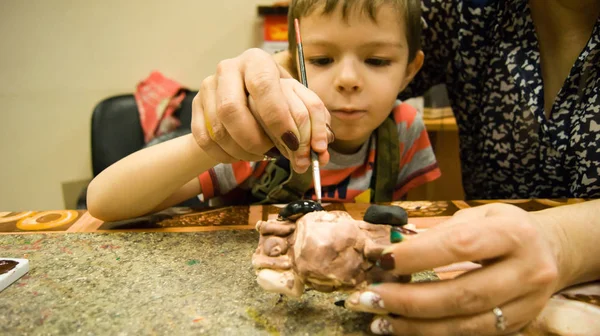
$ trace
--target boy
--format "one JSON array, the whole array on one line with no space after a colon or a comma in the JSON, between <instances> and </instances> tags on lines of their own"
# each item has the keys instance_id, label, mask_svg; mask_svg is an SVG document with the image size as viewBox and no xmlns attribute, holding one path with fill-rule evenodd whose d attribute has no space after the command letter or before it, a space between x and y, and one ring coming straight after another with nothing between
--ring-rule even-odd
<instances>
[{"instance_id":1,"label":"boy","mask_svg":"<svg viewBox=\"0 0 600 336\"><path fill-rule=\"evenodd\" d=\"M440 174L423 122L413 107L397 102L396 98L420 69L424 57L420 49L420 2L416 0L353 1L349 0L293 0L289 10L289 50L293 63L297 64L293 18L300 20L309 89L323 101L331 115L331 129L335 137L328 147L330 162L320 168L324 201L372 201L376 202L396 200L418 185L438 178ZM293 174L288 159L280 158L273 162L243 162L223 163L216 161L200 148L191 134L133 154L105 170L92 181L88 190L88 208L92 215L105 221L134 217L162 209L199 194L214 205L216 200L229 204L246 202L281 203L302 197L315 198L309 174ZM291 107L304 103L296 80L288 80L285 93Z\"/></svg>"}]
</instances>

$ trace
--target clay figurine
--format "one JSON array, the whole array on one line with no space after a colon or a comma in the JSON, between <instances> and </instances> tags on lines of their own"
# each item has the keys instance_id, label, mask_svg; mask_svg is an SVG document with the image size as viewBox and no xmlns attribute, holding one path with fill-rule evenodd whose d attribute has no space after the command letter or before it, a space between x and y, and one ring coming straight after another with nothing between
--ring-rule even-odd
<instances>
[{"instance_id":1,"label":"clay figurine","mask_svg":"<svg viewBox=\"0 0 600 336\"><path fill-rule=\"evenodd\" d=\"M415 232L402 228L401 223L406 224L406 214L395 206L384 206L368 210L364 218L374 221L384 220L393 222L395 226L353 219L346 211L326 211L316 202L303 200L291 203L281 210L279 218L257 223L256 228L260 235L258 247L251 260L257 275L257 281L262 288L268 291L295 297L299 297L304 293L305 286L322 292L345 291L363 288L372 282L395 281L410 281L410 277L395 278L377 266L376 261L385 247L390 245L392 232L400 233L397 237Z\"/></svg>"}]
</instances>

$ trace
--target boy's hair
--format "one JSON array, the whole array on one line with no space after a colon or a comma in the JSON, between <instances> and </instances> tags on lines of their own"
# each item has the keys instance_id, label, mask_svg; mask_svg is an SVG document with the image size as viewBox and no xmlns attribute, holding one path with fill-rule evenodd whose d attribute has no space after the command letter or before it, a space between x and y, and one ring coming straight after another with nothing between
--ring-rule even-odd
<instances>
[{"instance_id":1,"label":"boy's hair","mask_svg":"<svg viewBox=\"0 0 600 336\"><path fill-rule=\"evenodd\" d=\"M317 8L322 8L321 14L326 15L331 14L338 6L342 5L342 18L347 19L351 10L360 10L363 14L367 14L375 23L377 11L383 4L390 4L395 8L399 15L403 16L405 21L409 54L409 63L413 60L418 52L421 48L421 34L422 30L421 15L421 0L292 0L289 6L288 15L288 34L289 50L293 60L292 65L295 69L297 56L297 44L294 26L294 19L308 16L314 12ZM361 6L359 9L355 6Z\"/></svg>"}]
</instances>

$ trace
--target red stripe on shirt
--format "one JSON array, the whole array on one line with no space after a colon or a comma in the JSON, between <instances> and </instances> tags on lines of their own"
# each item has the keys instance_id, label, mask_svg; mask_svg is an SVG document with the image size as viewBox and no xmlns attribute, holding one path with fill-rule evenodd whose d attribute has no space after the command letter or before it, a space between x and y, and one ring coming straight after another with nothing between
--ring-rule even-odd
<instances>
[{"instance_id":1,"label":"red stripe on shirt","mask_svg":"<svg viewBox=\"0 0 600 336\"><path fill-rule=\"evenodd\" d=\"M394 192L394 200L398 200L403 196L410 190L419 186L427 182L433 181L441 176L441 172L437 163L437 162L414 173L408 178L407 177L407 182Z\"/></svg>"},{"instance_id":2,"label":"red stripe on shirt","mask_svg":"<svg viewBox=\"0 0 600 336\"><path fill-rule=\"evenodd\" d=\"M352 175L358 167L351 167L343 169L335 170L321 170L321 180L322 186L336 185L340 183L350 175Z\"/></svg>"},{"instance_id":3,"label":"red stripe on shirt","mask_svg":"<svg viewBox=\"0 0 600 336\"><path fill-rule=\"evenodd\" d=\"M334 202L346 201L349 202L355 202L354 199L364 192L366 191L364 190L358 190L348 189L346 192L346 198L341 198L337 190L336 191L334 195L334 197L329 197L325 194L322 195L322 201L325 202L329 201ZM313 200L316 200L316 195L312 194L314 195L311 196Z\"/></svg>"},{"instance_id":4,"label":"red stripe on shirt","mask_svg":"<svg viewBox=\"0 0 600 336\"><path fill-rule=\"evenodd\" d=\"M266 169L266 168L269 163L268 161L262 161L258 163L257 162L257 167L256 167L254 172L253 172L252 176L259 179Z\"/></svg>"},{"instance_id":5,"label":"red stripe on shirt","mask_svg":"<svg viewBox=\"0 0 600 336\"><path fill-rule=\"evenodd\" d=\"M212 167L211 169L199 175L198 178L200 183L201 189L202 194L204 195L204 199L207 200L215 196L215 191L214 189L213 178L210 173L212 170L214 175L214 170Z\"/></svg>"},{"instance_id":6,"label":"red stripe on shirt","mask_svg":"<svg viewBox=\"0 0 600 336\"><path fill-rule=\"evenodd\" d=\"M426 130L423 130L417 140L415 140L411 147L407 150L405 154L401 157L400 166L403 166L411 162L414 156L418 151L431 147L431 144L427 134ZM405 144L401 144L400 155L402 155Z\"/></svg>"}]
</instances>

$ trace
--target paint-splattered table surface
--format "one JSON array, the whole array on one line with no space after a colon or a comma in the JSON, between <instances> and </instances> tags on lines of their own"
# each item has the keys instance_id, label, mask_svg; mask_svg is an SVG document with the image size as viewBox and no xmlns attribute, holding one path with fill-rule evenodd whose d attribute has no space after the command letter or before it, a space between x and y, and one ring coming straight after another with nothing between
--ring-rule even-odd
<instances>
[{"instance_id":1,"label":"paint-splattered table surface","mask_svg":"<svg viewBox=\"0 0 600 336\"><path fill-rule=\"evenodd\" d=\"M25 258L30 260L30 272L0 293L0 334L15 335L56 335L79 334L85 335L198 334L248 335L291 334L308 335L364 334L371 316L347 311L334 305L345 294L325 294L309 291L300 299L279 299L278 295L266 293L257 285L250 261L258 240L258 233L252 229L257 219L265 219L277 213L277 206L237 207L214 210L173 209L162 214L134 221L115 223L103 223L82 212L67 214L63 211L40 213L0 213L0 257ZM409 212L411 222L423 227L434 225L459 209L479 204L462 202L411 202L402 204ZM557 201L521 201L515 204L531 211L581 200ZM367 205L331 205L330 209L341 207L360 219ZM55 222L69 218L69 222L53 227ZM435 278L434 273L423 276Z\"/></svg>"},{"instance_id":2,"label":"paint-splattered table surface","mask_svg":"<svg viewBox=\"0 0 600 336\"><path fill-rule=\"evenodd\" d=\"M2 255L28 257L31 269L28 275L0 293L0 334L13 335L38 334L61 335L73 334L92 335L140 335L155 334L164 335L211 334L234 335L301 334L359 334L366 329L368 317L351 313L334 305L335 301L344 297L309 292L300 300L285 299L278 304L279 296L264 292L256 283L250 260L259 235L251 230L204 232L202 233L119 233L108 234L82 233L62 235L52 234L3 236L0 243Z\"/></svg>"}]
</instances>

